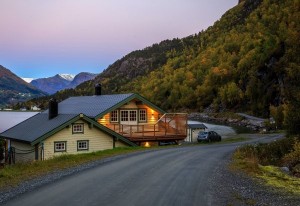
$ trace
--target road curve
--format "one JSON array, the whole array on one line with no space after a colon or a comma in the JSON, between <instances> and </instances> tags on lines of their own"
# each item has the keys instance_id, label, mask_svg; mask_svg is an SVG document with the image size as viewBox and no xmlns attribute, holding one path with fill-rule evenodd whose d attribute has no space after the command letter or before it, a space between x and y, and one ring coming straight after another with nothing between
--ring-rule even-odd
<instances>
[{"instance_id":1,"label":"road curve","mask_svg":"<svg viewBox=\"0 0 300 206\"><path fill-rule=\"evenodd\" d=\"M215 168L224 165L224 159L228 159L232 153L234 149L242 143L237 143L233 144L213 145L200 146L183 147L154 151L131 156L106 163L96 167L59 180L23 194L5 203L12 206L20 205L43 206L63 206L70 205L74 206L91 205L108 205L119 206L117 205L139 206L148 205L152 206L201 205L212 205L213 197L208 185L215 172ZM269 137L258 140L270 141L273 137Z\"/></svg>"}]
</instances>

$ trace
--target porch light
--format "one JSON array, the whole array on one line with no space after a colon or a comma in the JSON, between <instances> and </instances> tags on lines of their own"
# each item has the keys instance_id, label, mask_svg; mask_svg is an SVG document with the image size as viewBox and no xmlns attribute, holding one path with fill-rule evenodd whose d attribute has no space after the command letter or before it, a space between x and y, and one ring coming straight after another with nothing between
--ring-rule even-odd
<instances>
[{"instance_id":1,"label":"porch light","mask_svg":"<svg viewBox=\"0 0 300 206\"><path fill-rule=\"evenodd\" d=\"M145 147L150 147L150 146L149 142L146 142L144 146Z\"/></svg>"}]
</instances>

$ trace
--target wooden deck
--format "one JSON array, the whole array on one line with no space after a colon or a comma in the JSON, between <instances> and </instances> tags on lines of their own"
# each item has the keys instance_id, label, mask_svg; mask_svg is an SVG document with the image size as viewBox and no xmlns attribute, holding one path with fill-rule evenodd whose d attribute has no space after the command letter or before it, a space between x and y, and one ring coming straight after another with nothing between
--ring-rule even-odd
<instances>
[{"instance_id":1,"label":"wooden deck","mask_svg":"<svg viewBox=\"0 0 300 206\"><path fill-rule=\"evenodd\" d=\"M135 142L156 141L176 141L185 139L187 136L187 114L171 114L166 114L162 117L154 124L127 125L123 124L107 124L106 126L111 129L120 134L131 141Z\"/></svg>"}]
</instances>

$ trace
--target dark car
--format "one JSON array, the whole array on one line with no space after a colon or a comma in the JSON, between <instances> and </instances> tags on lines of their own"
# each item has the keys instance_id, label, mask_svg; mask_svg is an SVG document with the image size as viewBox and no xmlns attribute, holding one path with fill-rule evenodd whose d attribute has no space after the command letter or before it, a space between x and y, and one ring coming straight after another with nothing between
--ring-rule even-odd
<instances>
[{"instance_id":1,"label":"dark car","mask_svg":"<svg viewBox=\"0 0 300 206\"><path fill-rule=\"evenodd\" d=\"M199 132L198 134L197 141L200 142L204 141L208 142L217 141L221 141L221 136L217 133L213 131L210 131L206 132Z\"/></svg>"}]
</instances>

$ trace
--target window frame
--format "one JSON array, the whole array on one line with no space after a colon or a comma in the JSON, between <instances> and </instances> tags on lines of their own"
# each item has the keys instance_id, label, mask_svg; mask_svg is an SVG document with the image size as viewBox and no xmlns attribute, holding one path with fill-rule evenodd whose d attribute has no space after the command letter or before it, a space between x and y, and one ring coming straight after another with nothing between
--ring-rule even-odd
<instances>
[{"instance_id":1,"label":"window frame","mask_svg":"<svg viewBox=\"0 0 300 206\"><path fill-rule=\"evenodd\" d=\"M73 124L72 125L72 134L84 134L84 123L75 123ZM82 130L80 131L74 131L74 127L76 127L77 126L81 126L82 128Z\"/></svg>"},{"instance_id":2,"label":"window frame","mask_svg":"<svg viewBox=\"0 0 300 206\"><path fill-rule=\"evenodd\" d=\"M77 143L77 151L88 151L89 149L89 140L78 140ZM86 148L79 148L80 143L83 143L81 142L86 142Z\"/></svg>"},{"instance_id":3,"label":"window frame","mask_svg":"<svg viewBox=\"0 0 300 206\"><path fill-rule=\"evenodd\" d=\"M147 109L145 108L141 108L143 109L139 109L138 112L138 121L144 123L148 122L147 121ZM146 119L142 119L141 116L144 115L144 118ZM140 112L144 112L144 114L140 114L142 113Z\"/></svg>"},{"instance_id":4,"label":"window frame","mask_svg":"<svg viewBox=\"0 0 300 206\"><path fill-rule=\"evenodd\" d=\"M54 144L54 150L55 154L57 152L66 152L67 150L67 141L55 141ZM58 144L64 144L64 149L57 149L56 145Z\"/></svg>"},{"instance_id":5,"label":"window frame","mask_svg":"<svg viewBox=\"0 0 300 206\"><path fill-rule=\"evenodd\" d=\"M128 110L120 110L120 122L128 122L129 120L129 115Z\"/></svg>"},{"instance_id":6,"label":"window frame","mask_svg":"<svg viewBox=\"0 0 300 206\"><path fill-rule=\"evenodd\" d=\"M110 122L113 123L118 123L119 121L119 110L115 110L111 112L110 115ZM113 112L116 112L116 116L113 116ZM116 120L113 120L113 118L116 118Z\"/></svg>"}]
</instances>

